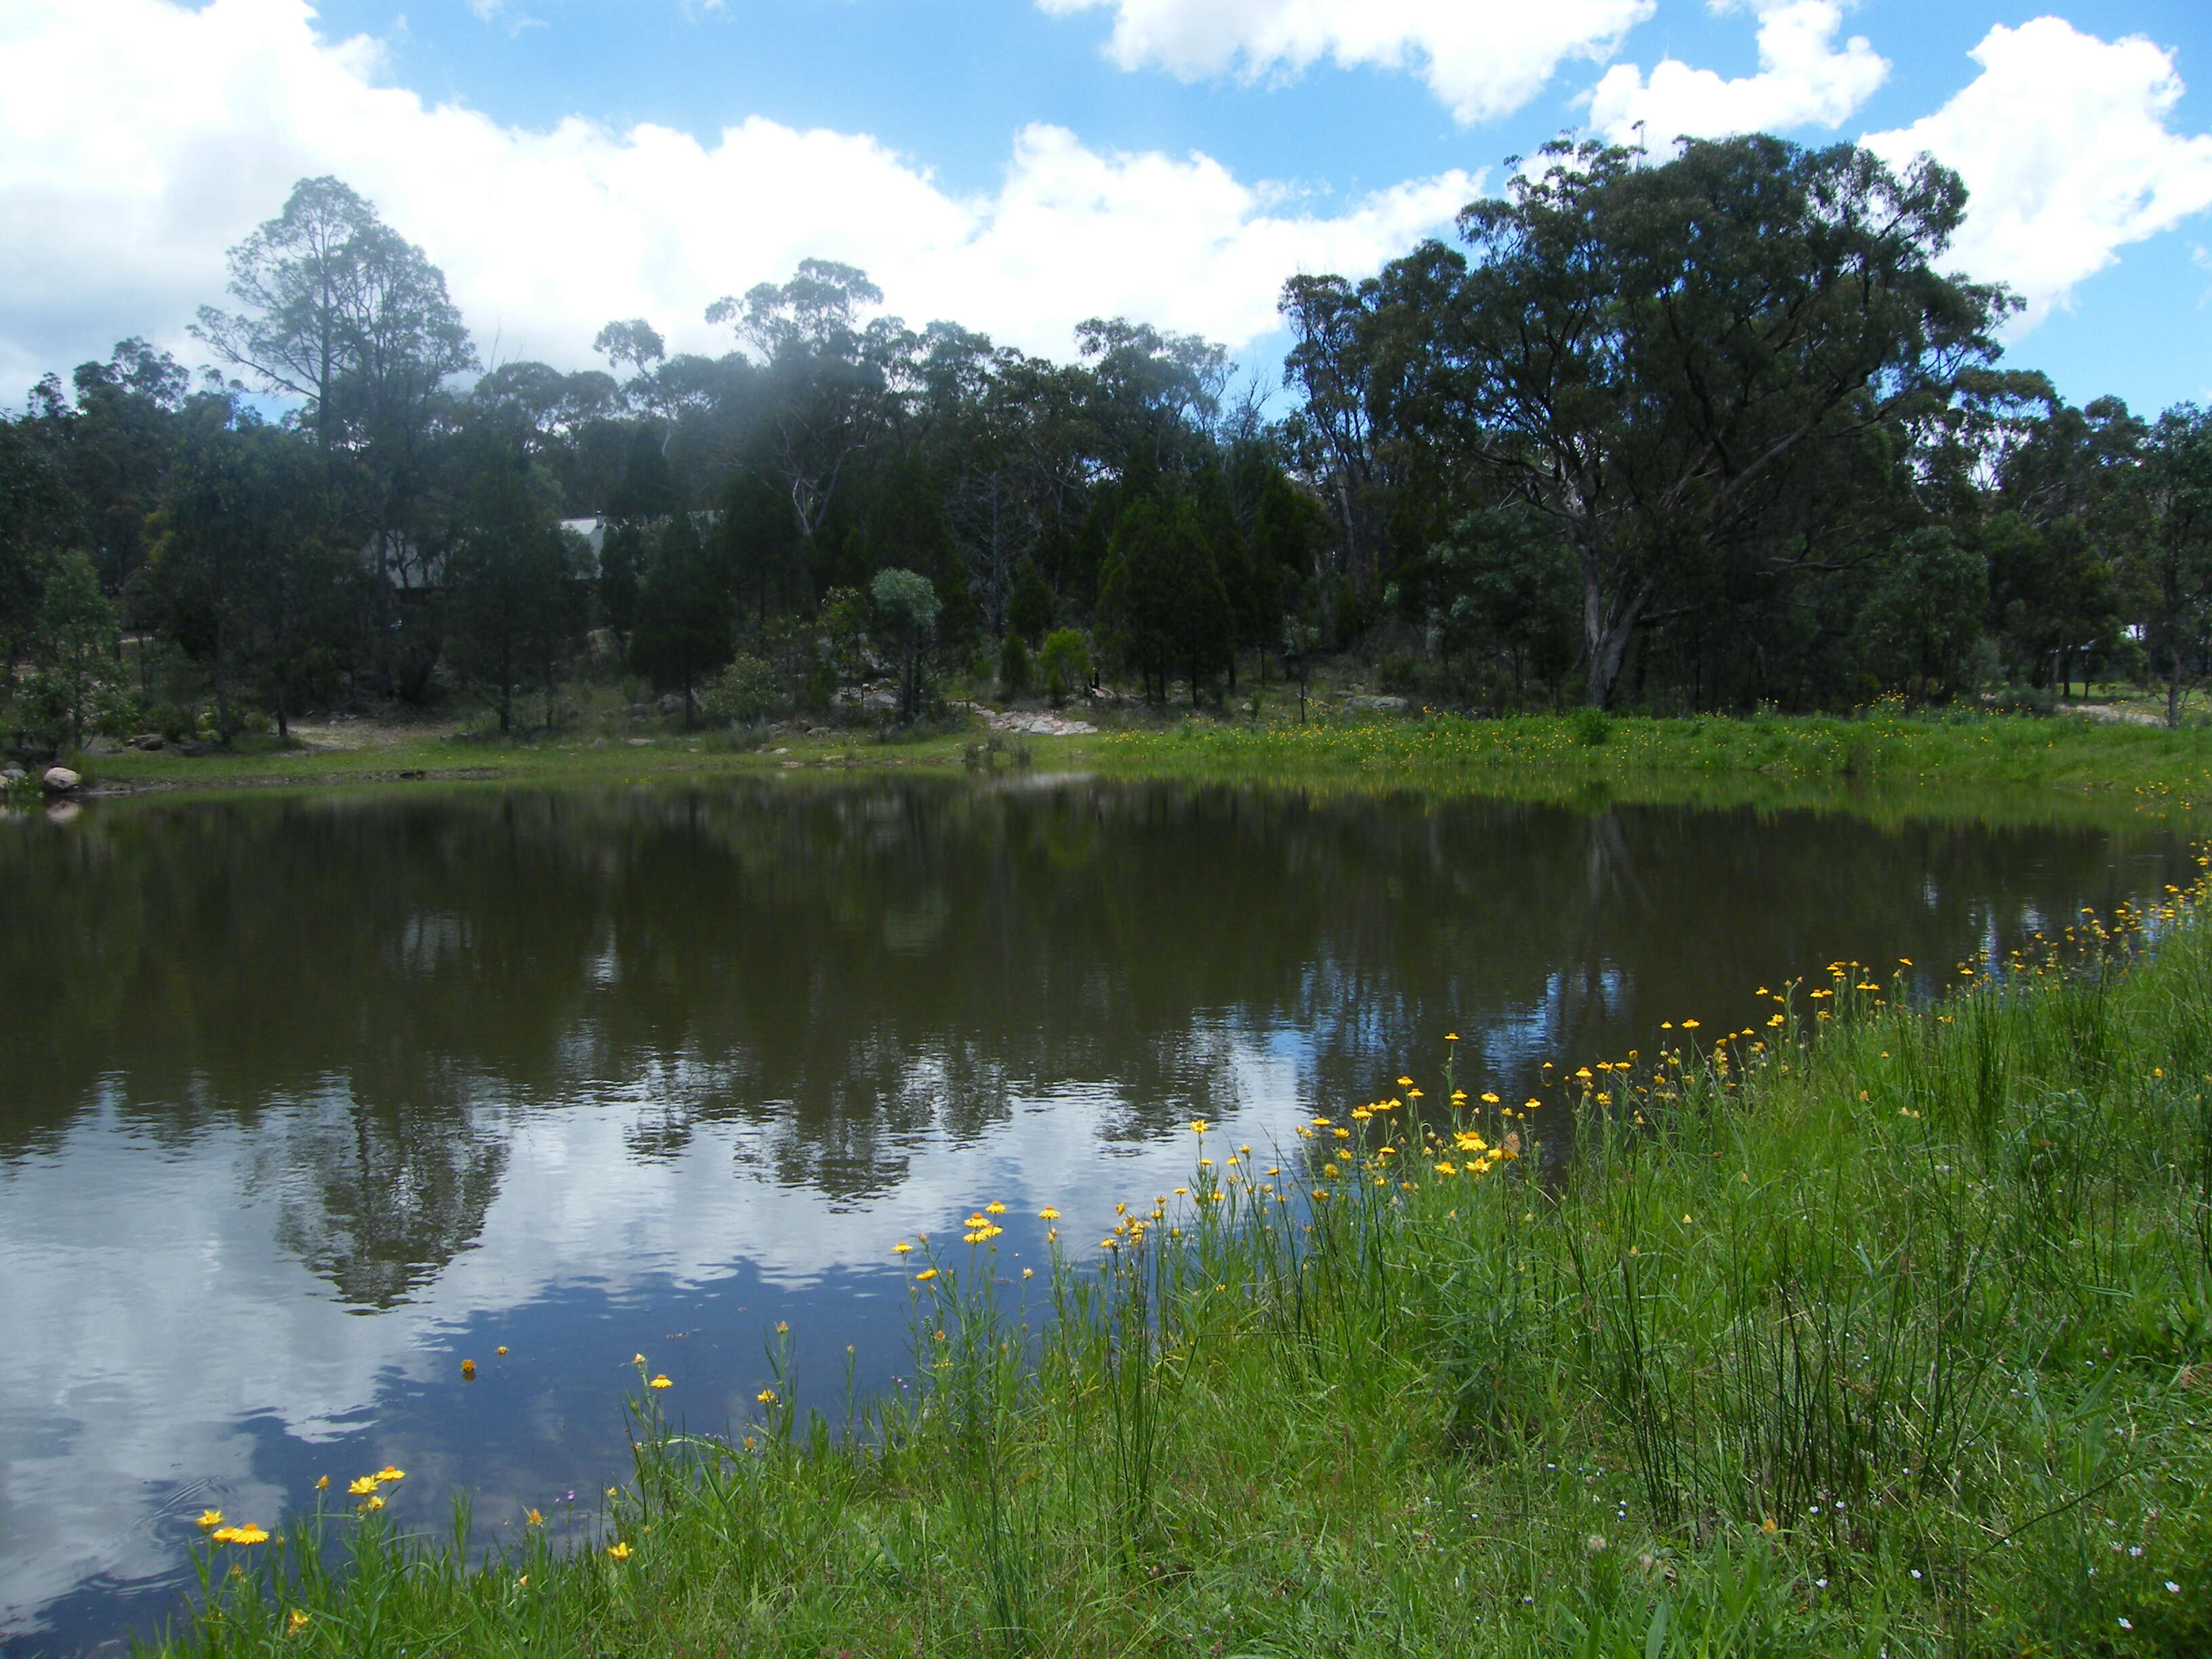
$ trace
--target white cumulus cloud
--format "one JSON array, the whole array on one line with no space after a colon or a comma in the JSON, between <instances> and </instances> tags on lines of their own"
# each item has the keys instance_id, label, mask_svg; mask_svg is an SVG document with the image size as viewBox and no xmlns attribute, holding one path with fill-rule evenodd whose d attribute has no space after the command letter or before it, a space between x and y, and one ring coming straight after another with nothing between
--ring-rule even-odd
<instances>
[{"instance_id":1,"label":"white cumulus cloud","mask_svg":"<svg viewBox=\"0 0 2212 1659\"><path fill-rule=\"evenodd\" d=\"M707 303L820 255L865 266L911 322L948 316L1030 349L1064 355L1080 317L1121 313L1241 345L1270 331L1281 280L1298 269L1368 271L1449 218L1479 189L1480 179L1455 170L1345 204L1310 203L1286 187L1243 180L1204 155L1101 153L1053 125L1019 131L997 188L969 196L946 190L923 166L864 134L793 128L756 117L725 129L710 143L653 124L620 131L576 118L543 131L506 126L459 103L434 104L387 82L379 41L325 39L306 0L17 0L0 17L0 390L94 355L129 332L191 354L184 330L198 303L222 301L226 249L278 210L295 179L332 173L358 189L440 265L488 354L580 364L600 322L643 314L684 349L726 349L729 337L700 320Z\"/></svg>"},{"instance_id":2,"label":"white cumulus cloud","mask_svg":"<svg viewBox=\"0 0 2212 1659\"><path fill-rule=\"evenodd\" d=\"M1904 129L1868 135L1862 142L1896 166L1924 150L1959 171L1970 191L1968 213L1953 251L1956 265L1978 278L2007 282L2028 301L2014 332L2024 332L2056 309L2069 307L2076 285L2116 262L2118 248L2172 228L2212 204L2212 136L2177 134L2167 123L2184 90L2169 52L2139 35L2108 42L2049 15L2014 27L1995 26L1972 52L1983 72L1939 110Z\"/></svg>"},{"instance_id":3,"label":"white cumulus cloud","mask_svg":"<svg viewBox=\"0 0 2212 1659\"><path fill-rule=\"evenodd\" d=\"M1656 149L1682 137L1708 137L1747 131L1782 131L1813 125L1834 128L1853 113L1884 82L1891 66L1862 35L1836 45L1846 10L1842 0L1757 0L1759 71L1751 76L1728 78L1671 58L1662 60L1646 78L1638 66L1621 64L1608 70L1591 94L1590 124L1616 144L1633 143L1640 122L1646 142ZM1716 0L1714 11L1740 9L1729 0Z\"/></svg>"},{"instance_id":4,"label":"white cumulus cloud","mask_svg":"<svg viewBox=\"0 0 2212 1659\"><path fill-rule=\"evenodd\" d=\"M1608 58L1628 30L1654 15L1654 0L1036 0L1042 10L1059 15L1110 5L1115 15L1108 52L1123 68L1157 67L1188 80L1231 72L1252 79L1299 73L1325 57L1345 67L1370 66L1395 70L1418 66L1430 88L1462 124L1510 114L1534 97L1568 57Z\"/></svg>"}]
</instances>

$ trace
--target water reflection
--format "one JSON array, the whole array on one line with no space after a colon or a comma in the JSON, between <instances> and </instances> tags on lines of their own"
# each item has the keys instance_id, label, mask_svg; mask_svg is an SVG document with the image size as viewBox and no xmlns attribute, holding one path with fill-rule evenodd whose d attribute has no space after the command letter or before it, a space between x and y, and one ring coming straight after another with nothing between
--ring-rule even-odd
<instances>
[{"instance_id":1,"label":"water reflection","mask_svg":"<svg viewBox=\"0 0 2212 1659\"><path fill-rule=\"evenodd\" d=\"M0 823L0 1001L9 1028L0 1142L0 1629L9 1651L74 1647L161 1607L204 1502L266 1521L306 1497L315 1475L400 1462L415 1519L467 1484L491 1521L617 1472L629 1354L644 1349L680 1378L674 1402L702 1427L743 1417L763 1375L762 1330L790 1317L811 1396L828 1404L850 1340L868 1386L889 1386L902 1358L904 1289L885 1247L988 1197L1085 1216L1176 1184L1188 1150L1174 1128L1197 1112L1258 1143L1434 1054L1451 1026L1501 1091L1527 1088L1542 1063L1650 1048L1662 1019L1747 1020L1754 986L1844 957L1913 958L1940 980L1958 959L2181 878L2182 848L2154 830L1873 825L1844 816L1307 799L1231 790L1066 784L994 789L896 781L849 787L429 793L100 805L70 823Z\"/></svg>"}]
</instances>

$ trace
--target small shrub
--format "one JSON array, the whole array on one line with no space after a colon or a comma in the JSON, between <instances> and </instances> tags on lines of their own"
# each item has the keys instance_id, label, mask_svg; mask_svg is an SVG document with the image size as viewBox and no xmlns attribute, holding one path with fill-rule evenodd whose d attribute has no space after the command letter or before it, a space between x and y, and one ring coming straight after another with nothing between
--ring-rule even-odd
<instances>
[{"instance_id":1,"label":"small shrub","mask_svg":"<svg viewBox=\"0 0 2212 1659\"><path fill-rule=\"evenodd\" d=\"M1601 709L1585 706L1576 710L1571 719L1571 726L1574 740L1582 746L1594 748L1608 743L1612 732L1612 719Z\"/></svg>"},{"instance_id":2,"label":"small shrub","mask_svg":"<svg viewBox=\"0 0 2212 1659\"><path fill-rule=\"evenodd\" d=\"M758 656L743 653L737 654L706 689L701 705L709 720L722 725L757 723L778 711L783 699L772 665Z\"/></svg>"},{"instance_id":3,"label":"small shrub","mask_svg":"<svg viewBox=\"0 0 2212 1659\"><path fill-rule=\"evenodd\" d=\"M1055 708L1091 683L1092 666L1090 653L1082 635L1073 629L1063 629L1052 633L1044 641L1036 661L1043 674L1048 696Z\"/></svg>"}]
</instances>

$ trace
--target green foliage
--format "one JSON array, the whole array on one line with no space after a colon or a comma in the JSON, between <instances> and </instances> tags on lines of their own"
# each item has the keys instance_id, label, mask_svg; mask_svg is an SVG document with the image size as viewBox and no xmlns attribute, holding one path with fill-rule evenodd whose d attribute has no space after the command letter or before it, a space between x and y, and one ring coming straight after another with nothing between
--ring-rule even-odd
<instances>
[{"instance_id":1,"label":"green foliage","mask_svg":"<svg viewBox=\"0 0 2212 1659\"><path fill-rule=\"evenodd\" d=\"M1901 538L1863 615L1866 653L1882 684L1902 689L1917 699L1939 702L1979 690L1973 675L1989 594L1988 568L1981 555L1959 546L1945 529L1932 526Z\"/></svg>"},{"instance_id":2,"label":"green foliage","mask_svg":"<svg viewBox=\"0 0 2212 1659\"><path fill-rule=\"evenodd\" d=\"M1279 420L1227 396L1234 367L1221 346L1119 318L1085 319L1071 362L1031 357L950 322L908 330L862 270L820 259L711 308L746 349L678 355L644 319L611 321L594 343L616 373L502 362L458 397L447 384L475 356L441 273L342 180L307 178L230 256L230 296L197 326L215 357L297 406L290 429L258 432L235 391L194 391L179 363L137 338L40 386L0 431L0 653L27 650L46 561L64 546L87 551L106 591L195 665L227 730L234 694L286 715L307 701L430 695L441 665L510 709L516 680L483 652L485 607L442 582L446 556L483 592L463 523L482 509L484 423L508 429L556 518L601 520L596 603L625 662L690 697L744 634L811 708L869 672L863 635L901 663L903 712L917 714L927 652L994 672L1001 626L1034 655L1055 628L1078 628L1157 705L1280 659L1304 680L1324 648L1398 657L1393 681L1470 706L1524 709L1565 694L1663 709L1848 708L1890 690L1919 703L2154 676L2175 724L2212 658L2212 443L2193 405L2146 422L2114 398L2069 406L2038 376L1990 368L2006 296L1942 275L1965 196L1948 171L1758 136L1687 143L1675 157L1558 143L1461 218L1462 247L1426 241L1368 280L1299 275L1283 294L1297 402ZM853 614L885 569L928 581L939 607L920 653L889 619ZM812 629L826 656L763 643Z\"/></svg>"},{"instance_id":3,"label":"green foliage","mask_svg":"<svg viewBox=\"0 0 2212 1659\"><path fill-rule=\"evenodd\" d=\"M1020 578L1009 597L1006 614L1008 628L1034 649L1052 629L1055 609L1051 592L1033 562L1024 562Z\"/></svg>"},{"instance_id":4,"label":"green foliage","mask_svg":"<svg viewBox=\"0 0 2212 1659\"><path fill-rule=\"evenodd\" d=\"M708 720L720 725L754 726L783 711L786 701L773 665L763 657L739 652L726 665L708 686L701 702Z\"/></svg>"},{"instance_id":5,"label":"green foliage","mask_svg":"<svg viewBox=\"0 0 2212 1659\"><path fill-rule=\"evenodd\" d=\"M1057 708L1070 696L1089 688L1093 668L1088 647L1081 634L1072 629L1061 629L1046 638L1036 661L1042 675L1048 699Z\"/></svg>"},{"instance_id":6,"label":"green foliage","mask_svg":"<svg viewBox=\"0 0 2212 1659\"><path fill-rule=\"evenodd\" d=\"M1506 665L1516 707L1523 702L1531 680L1556 689L1571 668L1577 654L1581 585L1571 555L1544 520L1523 508L1506 507L1467 515L1431 550L1425 604L1443 619L1443 652L1475 653Z\"/></svg>"},{"instance_id":7,"label":"green foliage","mask_svg":"<svg viewBox=\"0 0 2212 1659\"><path fill-rule=\"evenodd\" d=\"M629 647L630 663L660 690L683 692L688 715L696 708L696 688L731 658L734 649L731 597L724 565L707 544L692 514L679 514L667 520L656 534L639 587L636 620Z\"/></svg>"},{"instance_id":8,"label":"green foliage","mask_svg":"<svg viewBox=\"0 0 2212 1659\"><path fill-rule=\"evenodd\" d=\"M1032 660L1019 633L1009 633L1002 643L999 662L999 678L1005 695L1010 697L1021 696L1028 691L1032 677Z\"/></svg>"},{"instance_id":9,"label":"green foliage","mask_svg":"<svg viewBox=\"0 0 2212 1659\"><path fill-rule=\"evenodd\" d=\"M552 695L566 665L580 643L587 616L585 553L559 526L551 481L535 471L517 434L492 428L483 433L465 518L447 568L448 654L455 671L491 696L503 734L513 730L515 696L532 687L546 696L549 727L552 723Z\"/></svg>"},{"instance_id":10,"label":"green foliage","mask_svg":"<svg viewBox=\"0 0 2212 1659\"><path fill-rule=\"evenodd\" d=\"M910 570L886 569L878 573L869 590L880 631L903 660L900 716L909 722L919 714L922 686L922 664L944 606L928 579Z\"/></svg>"},{"instance_id":11,"label":"green foliage","mask_svg":"<svg viewBox=\"0 0 2212 1659\"><path fill-rule=\"evenodd\" d=\"M1171 673L1182 670L1195 707L1203 679L1233 663L1233 615L1218 563L1194 504L1165 502L1141 495L1127 506L1115 526L1101 579L1100 606L1104 636L1139 674L1154 701L1164 702Z\"/></svg>"},{"instance_id":12,"label":"green foliage","mask_svg":"<svg viewBox=\"0 0 2212 1659\"><path fill-rule=\"evenodd\" d=\"M37 672L27 694L31 705L46 712L64 743L74 747L98 725L102 708L120 692L123 676L115 654L120 626L116 609L101 592L96 571L84 553L70 550L49 562L37 614L33 659Z\"/></svg>"}]
</instances>

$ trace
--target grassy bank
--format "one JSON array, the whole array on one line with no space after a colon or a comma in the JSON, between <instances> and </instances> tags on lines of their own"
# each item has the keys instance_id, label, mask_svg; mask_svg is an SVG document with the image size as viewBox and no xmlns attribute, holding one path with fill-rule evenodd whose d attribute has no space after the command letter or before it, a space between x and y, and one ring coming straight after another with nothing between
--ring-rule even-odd
<instances>
[{"instance_id":1,"label":"grassy bank","mask_svg":"<svg viewBox=\"0 0 2212 1659\"><path fill-rule=\"evenodd\" d=\"M395 1533L364 1489L270 1541L210 1547L210 1609L177 1638L177 1652L384 1654L1574 1654L1577 1655L2197 1653L2212 1637L2212 944L2189 895L2142 923L2168 936L2154 958L2124 966L2097 926L2000 983L1963 974L1945 1000L1904 1008L1889 967L1775 990L1771 1023L1731 1035L1682 1028L1671 1054L1595 1058L1527 1104L1497 1101L1447 1053L1304 1127L1293 1146L1248 1152L1195 1124L1187 1194L1132 1193L1127 1215L1066 1218L1062 1249L1033 1281L1000 1261L988 1206L902 1255L915 1300L913 1389L849 1419L836 1401L826 1421L771 1382L751 1423L720 1439L677 1432L686 1379L635 1389L638 1468L581 1546L556 1548L526 1516L490 1557Z\"/></svg>"},{"instance_id":2,"label":"grassy bank","mask_svg":"<svg viewBox=\"0 0 2212 1659\"><path fill-rule=\"evenodd\" d=\"M1923 785L2039 789L2165 805L2212 800L2212 730L2162 728L2067 718L1991 717L1946 720L1877 714L1863 718L1614 719L1589 714L1469 720L1452 716L1236 727L1194 722L1164 730L1115 733L1100 741L1100 760L1110 767L1203 775L1336 779L1479 787L1488 779L1549 778L1569 783L1601 780L1623 790L1663 786L1667 780L1750 776L1780 783L1841 782L1894 789Z\"/></svg>"},{"instance_id":3,"label":"grassy bank","mask_svg":"<svg viewBox=\"0 0 2212 1659\"><path fill-rule=\"evenodd\" d=\"M1325 791L1405 789L1553 802L1845 807L1871 814L2025 818L2137 814L2188 820L2212 809L2212 731L2164 729L2062 718L1999 717L1952 722L1896 718L1642 720L1531 716L1494 720L1362 716L1298 723L1138 720L1095 736L1001 738L1000 769L1022 756L1040 769L1212 781L1274 782ZM231 754L121 753L85 763L100 787L128 790L364 785L415 779L555 782L699 779L831 770L961 771L967 750L993 736L981 727L890 743L857 732L739 741L732 733L664 732L638 738L516 741L388 733L353 748L279 748L256 741Z\"/></svg>"}]
</instances>

